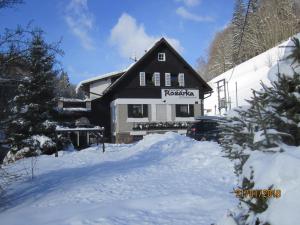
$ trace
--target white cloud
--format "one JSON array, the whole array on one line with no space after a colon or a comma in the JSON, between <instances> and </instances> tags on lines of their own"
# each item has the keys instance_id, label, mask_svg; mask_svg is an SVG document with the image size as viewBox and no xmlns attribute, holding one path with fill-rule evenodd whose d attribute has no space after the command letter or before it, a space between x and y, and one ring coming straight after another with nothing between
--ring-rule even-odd
<instances>
[{"instance_id":1,"label":"white cloud","mask_svg":"<svg viewBox=\"0 0 300 225\"><path fill-rule=\"evenodd\" d=\"M161 38L157 36L152 36L146 33L143 24L138 24L135 18L124 12L119 19L116 25L112 28L110 36L110 43L115 46L118 50L120 55L125 58L129 58L130 57L135 56L139 58L144 54L147 49L153 45L156 41ZM178 51L183 51L183 48L178 40L173 38L165 37L172 46Z\"/></svg>"},{"instance_id":2,"label":"white cloud","mask_svg":"<svg viewBox=\"0 0 300 225\"><path fill-rule=\"evenodd\" d=\"M199 4L200 4L201 0L175 0L178 2L183 2L185 5L190 7L195 6Z\"/></svg>"},{"instance_id":3,"label":"white cloud","mask_svg":"<svg viewBox=\"0 0 300 225\"><path fill-rule=\"evenodd\" d=\"M82 46L87 50L91 50L95 49L92 37L90 36L90 32L91 32L94 26L94 21L92 13L90 12L87 4L87 0L71 0L69 4L67 5L66 9L65 20L67 24L72 32L80 41Z\"/></svg>"},{"instance_id":4,"label":"white cloud","mask_svg":"<svg viewBox=\"0 0 300 225\"><path fill-rule=\"evenodd\" d=\"M178 7L176 11L177 14L181 17L185 19L194 21L199 22L208 22L213 21L213 18L206 16L200 16L196 14L190 12L186 9L183 7Z\"/></svg>"}]
</instances>

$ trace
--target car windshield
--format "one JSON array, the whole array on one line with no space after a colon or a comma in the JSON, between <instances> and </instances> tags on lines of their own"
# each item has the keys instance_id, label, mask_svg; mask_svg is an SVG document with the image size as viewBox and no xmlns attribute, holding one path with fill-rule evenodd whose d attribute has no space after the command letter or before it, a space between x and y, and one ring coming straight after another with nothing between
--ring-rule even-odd
<instances>
[{"instance_id":1,"label":"car windshield","mask_svg":"<svg viewBox=\"0 0 300 225\"><path fill-rule=\"evenodd\" d=\"M200 121L202 122L198 122L196 125L198 131L203 132L207 131L216 130L218 125L218 123L214 121Z\"/></svg>"}]
</instances>

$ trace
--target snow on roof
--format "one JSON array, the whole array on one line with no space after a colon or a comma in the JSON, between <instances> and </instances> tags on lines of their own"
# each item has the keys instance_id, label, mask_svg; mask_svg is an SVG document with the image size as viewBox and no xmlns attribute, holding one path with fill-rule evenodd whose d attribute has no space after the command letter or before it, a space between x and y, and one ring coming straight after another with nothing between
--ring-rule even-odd
<instances>
[{"instance_id":1,"label":"snow on roof","mask_svg":"<svg viewBox=\"0 0 300 225\"><path fill-rule=\"evenodd\" d=\"M57 126L56 129L56 131L103 131L104 129L104 127L97 126L88 128L84 127L77 127L73 128L65 127Z\"/></svg>"},{"instance_id":2,"label":"snow on roof","mask_svg":"<svg viewBox=\"0 0 300 225\"><path fill-rule=\"evenodd\" d=\"M77 107L75 108L62 108L63 111L78 112L87 112L92 110L88 108L83 108Z\"/></svg>"},{"instance_id":3,"label":"snow on roof","mask_svg":"<svg viewBox=\"0 0 300 225\"><path fill-rule=\"evenodd\" d=\"M78 92L78 91L83 84L89 83L100 80L108 78L113 77L120 74L121 73L125 73L127 71L127 67L126 69L118 71L116 71L104 74L90 78L82 81L78 83L78 85L76 87L76 92Z\"/></svg>"},{"instance_id":4,"label":"snow on roof","mask_svg":"<svg viewBox=\"0 0 300 225\"><path fill-rule=\"evenodd\" d=\"M84 99L72 98L65 98L63 97L58 99L61 101L66 102L85 102L92 101L88 98Z\"/></svg>"}]
</instances>

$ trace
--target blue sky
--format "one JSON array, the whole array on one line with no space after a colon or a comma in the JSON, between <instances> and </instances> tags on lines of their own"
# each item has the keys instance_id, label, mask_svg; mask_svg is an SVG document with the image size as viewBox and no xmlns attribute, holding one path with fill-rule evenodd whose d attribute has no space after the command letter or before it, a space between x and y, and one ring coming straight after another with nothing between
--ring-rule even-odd
<instances>
[{"instance_id":1,"label":"blue sky","mask_svg":"<svg viewBox=\"0 0 300 225\"><path fill-rule=\"evenodd\" d=\"M215 33L227 25L231 18L233 7L233 0L25 0L25 4L19 5L14 8L1 9L0 14L0 28L2 33L4 28L13 28L19 25L26 25L33 20L33 25L44 29L46 40L50 42L62 40L61 48L64 50L65 54L60 60L64 69L68 72L71 82L75 83L93 76L126 68L132 61L130 57L140 57L149 46L162 36L166 37L191 65L195 66L198 58L207 54L208 47Z\"/></svg>"}]
</instances>

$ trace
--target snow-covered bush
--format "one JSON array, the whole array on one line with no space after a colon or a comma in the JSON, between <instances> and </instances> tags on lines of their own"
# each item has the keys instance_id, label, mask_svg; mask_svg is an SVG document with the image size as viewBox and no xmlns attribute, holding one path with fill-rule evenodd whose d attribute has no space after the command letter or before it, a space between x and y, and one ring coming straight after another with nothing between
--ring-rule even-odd
<instances>
[{"instance_id":1,"label":"snow-covered bush","mask_svg":"<svg viewBox=\"0 0 300 225\"><path fill-rule=\"evenodd\" d=\"M34 135L24 140L23 141L23 145L27 147L22 148L15 152L12 151L8 152L8 153L4 160L4 163L10 163L22 158L27 157L37 156L41 154L50 154L55 152L56 150L56 143L50 138L46 136L42 135Z\"/></svg>"}]
</instances>

